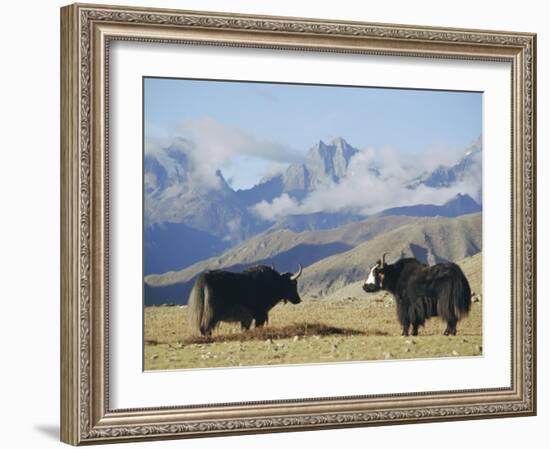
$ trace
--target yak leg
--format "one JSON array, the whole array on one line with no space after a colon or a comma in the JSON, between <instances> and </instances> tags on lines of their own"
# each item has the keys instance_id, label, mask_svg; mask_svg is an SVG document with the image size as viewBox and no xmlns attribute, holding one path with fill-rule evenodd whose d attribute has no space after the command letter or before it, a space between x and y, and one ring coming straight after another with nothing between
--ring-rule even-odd
<instances>
[{"instance_id":1,"label":"yak leg","mask_svg":"<svg viewBox=\"0 0 550 449\"><path fill-rule=\"evenodd\" d=\"M447 336L452 335L450 336L455 336L456 334L456 321L448 321L446 330L444 331L444 335Z\"/></svg>"},{"instance_id":2,"label":"yak leg","mask_svg":"<svg viewBox=\"0 0 550 449\"><path fill-rule=\"evenodd\" d=\"M253 317L249 311L243 308L243 309L240 313L240 317L241 329L242 331L246 331L250 329L253 319Z\"/></svg>"},{"instance_id":3,"label":"yak leg","mask_svg":"<svg viewBox=\"0 0 550 449\"><path fill-rule=\"evenodd\" d=\"M423 321L417 317L416 317L412 323L412 336L417 336L418 334L418 328L423 325Z\"/></svg>"},{"instance_id":4,"label":"yak leg","mask_svg":"<svg viewBox=\"0 0 550 449\"><path fill-rule=\"evenodd\" d=\"M263 327L264 325L268 320L268 316L267 312L262 312L257 315L256 314L255 323L255 327Z\"/></svg>"},{"instance_id":5,"label":"yak leg","mask_svg":"<svg viewBox=\"0 0 550 449\"><path fill-rule=\"evenodd\" d=\"M211 336L213 328L215 327L217 322L215 318L211 317L207 322L208 323L202 323L200 326L200 331L201 335L206 336Z\"/></svg>"},{"instance_id":6,"label":"yak leg","mask_svg":"<svg viewBox=\"0 0 550 449\"><path fill-rule=\"evenodd\" d=\"M241 321L241 329L242 331L246 331L250 329L252 322L252 318L250 318L248 317L242 320Z\"/></svg>"},{"instance_id":7,"label":"yak leg","mask_svg":"<svg viewBox=\"0 0 550 449\"><path fill-rule=\"evenodd\" d=\"M404 336L408 336L409 334L409 330L410 322L407 320L406 320L402 322L402 329L403 327L402 334L400 335Z\"/></svg>"}]
</instances>

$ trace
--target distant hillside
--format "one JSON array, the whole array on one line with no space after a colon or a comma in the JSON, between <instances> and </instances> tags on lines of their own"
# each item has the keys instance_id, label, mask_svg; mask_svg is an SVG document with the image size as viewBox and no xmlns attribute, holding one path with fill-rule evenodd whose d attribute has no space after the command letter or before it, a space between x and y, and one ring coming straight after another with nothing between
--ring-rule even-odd
<instances>
[{"instance_id":1,"label":"distant hillside","mask_svg":"<svg viewBox=\"0 0 550 449\"><path fill-rule=\"evenodd\" d=\"M431 264L443 261L457 261L480 252L482 247L481 218L481 213L452 218L423 218L416 222L405 225L386 233L380 235L345 252L324 259L306 268L299 282L300 293L305 296L314 297L323 297L351 283L365 279L368 272L384 252L388 252L387 261L391 262L400 258L413 256L422 261Z\"/></svg>"},{"instance_id":2,"label":"distant hillside","mask_svg":"<svg viewBox=\"0 0 550 449\"><path fill-rule=\"evenodd\" d=\"M195 264L183 270L156 275L147 276L145 280L149 285L156 286L170 284L177 282L187 281L206 269L214 269L232 267L232 266L265 263L269 264L274 263L279 271L293 270L297 264L307 265L305 258L313 259L311 254L295 254L290 266L286 264L281 260L281 254L286 254L294 249L296 251L303 247L310 247L335 244L341 244L345 249L332 253L345 251L380 234L396 228L408 223L419 221L419 218L409 217L378 217L366 221L347 224L335 229L298 232L282 229L258 235L227 251L219 257L213 257Z\"/></svg>"},{"instance_id":3,"label":"distant hillside","mask_svg":"<svg viewBox=\"0 0 550 449\"><path fill-rule=\"evenodd\" d=\"M336 228L349 223L364 221L366 217L355 214L343 212L318 212L307 214L293 214L282 217L275 222L268 230L268 232L283 229L287 229L296 232L301 232L311 230L323 230Z\"/></svg>"},{"instance_id":4,"label":"distant hillside","mask_svg":"<svg viewBox=\"0 0 550 449\"><path fill-rule=\"evenodd\" d=\"M185 302L196 276L206 269L225 269L237 271L250 266L260 264L274 265L279 272L296 270L299 264L305 267L329 256L346 251L363 242L380 234L420 219L412 217L377 217L366 221L347 224L338 228L320 231L307 231L298 233L287 230L279 230L262 234L252 238L219 256L199 262L183 270L156 275L150 275L145 277L145 301L146 305L172 302L180 303Z\"/></svg>"},{"instance_id":5,"label":"distant hillside","mask_svg":"<svg viewBox=\"0 0 550 449\"><path fill-rule=\"evenodd\" d=\"M254 237L221 256L197 263L181 271L145 277L145 305L168 303L184 303L196 276L204 270L221 268L237 271L252 265L274 263L278 271L295 271L300 262L305 268L299 283L302 294L319 297L336 290L347 284L364 278L369 267L385 252L389 252L389 259L411 255L431 263L444 260L458 260L481 250L481 213L454 218L379 217L329 230L298 233L282 230Z\"/></svg>"},{"instance_id":6,"label":"distant hillside","mask_svg":"<svg viewBox=\"0 0 550 449\"><path fill-rule=\"evenodd\" d=\"M183 223L163 223L149 226L144 228L144 274L163 273L175 269L182 269L195 263L217 254L221 254L228 247L228 243L206 232L194 229Z\"/></svg>"},{"instance_id":7,"label":"distant hillside","mask_svg":"<svg viewBox=\"0 0 550 449\"><path fill-rule=\"evenodd\" d=\"M468 194L458 194L449 200L442 205L424 204L420 204L408 206L396 207L385 210L378 214L381 216L398 216L402 215L411 216L416 216L433 217L437 216L450 217L455 217L460 215L476 213L481 211L481 206L473 199Z\"/></svg>"},{"instance_id":8,"label":"distant hillside","mask_svg":"<svg viewBox=\"0 0 550 449\"><path fill-rule=\"evenodd\" d=\"M481 294L483 293L482 286L482 278L483 258L482 260L483 253L479 252L473 256L465 258L457 262L460 266L469 281L472 293Z\"/></svg>"}]
</instances>

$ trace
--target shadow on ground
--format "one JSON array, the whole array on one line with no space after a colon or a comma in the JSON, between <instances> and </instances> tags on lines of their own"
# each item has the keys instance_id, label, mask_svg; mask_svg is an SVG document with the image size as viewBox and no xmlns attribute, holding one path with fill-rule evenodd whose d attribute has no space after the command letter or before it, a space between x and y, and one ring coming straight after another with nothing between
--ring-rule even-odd
<instances>
[{"instance_id":1,"label":"shadow on ground","mask_svg":"<svg viewBox=\"0 0 550 449\"><path fill-rule=\"evenodd\" d=\"M222 342L235 341L245 341L275 339L281 339L298 337L300 338L316 336L322 337L327 336L377 335L382 336L388 335L386 332L375 330L367 332L355 329L340 327L329 326L321 323L298 323L282 327L265 327L255 328L248 331L226 334L215 334L211 336L193 336L181 341L185 344L198 344ZM150 340L145 342L148 345L153 345L161 343L159 342Z\"/></svg>"}]
</instances>

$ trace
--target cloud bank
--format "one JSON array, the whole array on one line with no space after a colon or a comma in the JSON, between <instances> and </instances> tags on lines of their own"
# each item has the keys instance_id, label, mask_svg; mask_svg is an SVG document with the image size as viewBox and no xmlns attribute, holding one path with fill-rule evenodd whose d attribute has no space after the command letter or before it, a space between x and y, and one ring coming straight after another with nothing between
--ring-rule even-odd
<instances>
[{"instance_id":1,"label":"cloud bank","mask_svg":"<svg viewBox=\"0 0 550 449\"><path fill-rule=\"evenodd\" d=\"M415 179L426 175L440 166L453 166L464 156L466 150L438 145L430 149L412 154L399 151L390 147L368 148L358 152L350 159L345 178L336 183L319 187L300 202L285 193L270 201L262 201L249 208L260 218L273 221L290 214L306 214L320 212L350 212L367 216L392 207L420 204L442 204L459 193L468 194L481 204L481 179L474 178L466 179L447 188L432 188L422 184L413 189L406 187ZM229 126L210 118L182 121L173 135L183 136L162 142L149 140L145 142L145 153L152 155L162 164L172 179L180 179L181 164L186 165L187 185L217 189L221 187L221 179L216 173L220 169L228 175L229 181L242 170L248 170L252 166L265 175L283 173L290 163L303 161L300 153L285 145L259 137L249 132ZM247 165L240 160L255 159L259 162ZM252 177L258 174L248 173Z\"/></svg>"},{"instance_id":2,"label":"cloud bank","mask_svg":"<svg viewBox=\"0 0 550 449\"><path fill-rule=\"evenodd\" d=\"M297 152L282 144L258 137L241 129L230 127L218 121L208 118L184 121L178 126L178 131L194 144L189 148L188 154L192 160L195 172L206 182L215 181L215 173L217 169L223 169L234 157L246 155L260 160L278 163L286 163L293 162L298 160Z\"/></svg>"},{"instance_id":3,"label":"cloud bank","mask_svg":"<svg viewBox=\"0 0 550 449\"><path fill-rule=\"evenodd\" d=\"M216 174L217 170L226 168L238 156L247 156L269 164L266 173L281 172L289 163L298 161L302 159L297 151L285 145L266 139L261 138L251 133L238 128L228 126L216 120L209 118L182 121L169 139L165 138L156 139L150 138L145 142L145 153L155 156L169 171L174 169L173 164L169 162L170 157L166 153L166 149L170 148L172 154L179 151L187 157L192 165L191 173L196 181L215 187L219 184L219 179ZM180 136L174 140L173 135Z\"/></svg>"},{"instance_id":4,"label":"cloud bank","mask_svg":"<svg viewBox=\"0 0 550 449\"><path fill-rule=\"evenodd\" d=\"M432 188L421 184L413 189L407 187L411 180L434 169L440 165L453 165L464 155L464 151L451 154L447 153L444 159L434 157L436 154L441 157L441 152L435 153L431 151L410 157L391 149L375 150L370 148L356 154L350 161L346 177L334 184L322 187L314 191L300 202L285 193L270 202L262 201L251 207L254 213L264 219L273 221L290 214L306 214L320 212L351 212L366 216L394 207L421 204L443 204L458 193L467 194L478 201L481 184L481 179L469 179L446 188ZM377 170L378 174L372 171Z\"/></svg>"}]
</instances>

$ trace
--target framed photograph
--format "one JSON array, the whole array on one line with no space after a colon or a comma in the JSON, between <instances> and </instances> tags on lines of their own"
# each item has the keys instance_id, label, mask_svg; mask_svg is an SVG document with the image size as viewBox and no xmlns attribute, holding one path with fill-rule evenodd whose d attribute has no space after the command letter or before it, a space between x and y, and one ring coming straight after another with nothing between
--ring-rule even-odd
<instances>
[{"instance_id":1,"label":"framed photograph","mask_svg":"<svg viewBox=\"0 0 550 449\"><path fill-rule=\"evenodd\" d=\"M61 316L61 439L70 445L532 415L536 414L536 171L536 35L527 33L443 28L75 4L61 9Z\"/></svg>"}]
</instances>

